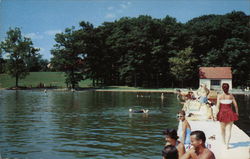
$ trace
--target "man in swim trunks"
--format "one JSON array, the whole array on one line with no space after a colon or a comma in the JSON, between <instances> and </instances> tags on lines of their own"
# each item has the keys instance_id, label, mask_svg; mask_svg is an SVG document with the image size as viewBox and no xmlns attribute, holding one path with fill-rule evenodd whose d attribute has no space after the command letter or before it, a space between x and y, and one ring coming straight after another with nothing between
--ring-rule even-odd
<instances>
[{"instance_id":1,"label":"man in swim trunks","mask_svg":"<svg viewBox=\"0 0 250 159\"><path fill-rule=\"evenodd\" d=\"M215 157L212 151L211 151L207 148L205 146L206 137L203 131L193 131L191 134L191 144L193 147L186 153L180 158L183 159L191 159L189 158L196 159L215 159Z\"/></svg>"}]
</instances>

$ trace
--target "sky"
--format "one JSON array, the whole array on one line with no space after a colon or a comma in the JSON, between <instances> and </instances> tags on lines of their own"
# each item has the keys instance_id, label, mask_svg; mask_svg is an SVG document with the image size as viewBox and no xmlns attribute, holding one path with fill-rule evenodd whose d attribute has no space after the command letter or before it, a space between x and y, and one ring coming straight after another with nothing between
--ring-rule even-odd
<instances>
[{"instance_id":1,"label":"sky","mask_svg":"<svg viewBox=\"0 0 250 159\"><path fill-rule=\"evenodd\" d=\"M23 36L31 38L35 47L40 48L40 52L46 60L52 57L50 51L56 43L54 40L55 34L62 32L67 28L72 26L79 27L79 22L84 21L88 21L96 27L100 26L104 22L110 22L118 20L122 17L137 17L140 15L148 15L154 18L163 18L168 15L175 18L179 22L185 23L193 18L209 14L217 14L221 15L235 11L243 11L245 14L250 15L250 0L0 0L0 41L4 40L6 36L6 32L11 28L20 27Z\"/></svg>"}]
</instances>

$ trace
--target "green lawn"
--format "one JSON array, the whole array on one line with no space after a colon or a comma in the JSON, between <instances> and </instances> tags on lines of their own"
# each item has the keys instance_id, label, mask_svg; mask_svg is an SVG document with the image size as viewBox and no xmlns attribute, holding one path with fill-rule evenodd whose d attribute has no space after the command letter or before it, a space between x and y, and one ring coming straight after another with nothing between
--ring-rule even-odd
<instances>
[{"instance_id":1,"label":"green lawn","mask_svg":"<svg viewBox=\"0 0 250 159\"><path fill-rule=\"evenodd\" d=\"M62 88L66 88L64 72L30 72L30 74L24 79L19 80L19 86L34 88L39 87L40 82L41 83L45 84L45 87L51 87ZM168 88L150 89L138 87L118 86L105 86L101 87L96 87L103 90L136 90L153 91L151 90L160 91L171 91L174 89L172 88ZM10 88L15 86L15 78L11 78L9 75L5 74L0 74L0 89L6 88ZM79 85L81 88L88 87L92 87L92 81L91 79L87 79L80 82Z\"/></svg>"},{"instance_id":2,"label":"green lawn","mask_svg":"<svg viewBox=\"0 0 250 159\"><path fill-rule=\"evenodd\" d=\"M51 86L62 87L66 87L65 81L65 77L63 72L32 72L24 79L19 80L19 86L34 87L40 86L39 85L40 83L44 83L46 87ZM9 75L5 74L0 74L0 88L9 88L15 86L15 78L11 78ZM92 81L88 79L80 82L79 85L81 87L91 87L92 85Z\"/></svg>"}]
</instances>

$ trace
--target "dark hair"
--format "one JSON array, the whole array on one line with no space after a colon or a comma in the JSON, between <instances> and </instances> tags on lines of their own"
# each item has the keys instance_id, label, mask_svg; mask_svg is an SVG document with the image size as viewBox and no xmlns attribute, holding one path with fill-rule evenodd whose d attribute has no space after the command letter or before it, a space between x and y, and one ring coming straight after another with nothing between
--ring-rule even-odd
<instances>
[{"instance_id":1,"label":"dark hair","mask_svg":"<svg viewBox=\"0 0 250 159\"><path fill-rule=\"evenodd\" d=\"M177 136L177 131L174 129L167 129L163 131L163 134L170 137L171 138L176 140L180 137Z\"/></svg>"},{"instance_id":2,"label":"dark hair","mask_svg":"<svg viewBox=\"0 0 250 159\"><path fill-rule=\"evenodd\" d=\"M202 140L204 144L206 141L206 137L203 131L200 131L198 130L196 131L191 132L190 136L195 135L197 140Z\"/></svg>"},{"instance_id":3,"label":"dark hair","mask_svg":"<svg viewBox=\"0 0 250 159\"><path fill-rule=\"evenodd\" d=\"M162 151L162 155L164 158L171 159L178 159L178 152L175 146L171 145L167 145L167 147L166 145Z\"/></svg>"},{"instance_id":4,"label":"dark hair","mask_svg":"<svg viewBox=\"0 0 250 159\"><path fill-rule=\"evenodd\" d=\"M184 117L186 115L184 110L180 110L178 113L178 114L182 114Z\"/></svg>"},{"instance_id":5,"label":"dark hair","mask_svg":"<svg viewBox=\"0 0 250 159\"><path fill-rule=\"evenodd\" d=\"M228 83L224 83L222 84L222 88L224 92L224 93L228 94L229 86L229 84Z\"/></svg>"}]
</instances>

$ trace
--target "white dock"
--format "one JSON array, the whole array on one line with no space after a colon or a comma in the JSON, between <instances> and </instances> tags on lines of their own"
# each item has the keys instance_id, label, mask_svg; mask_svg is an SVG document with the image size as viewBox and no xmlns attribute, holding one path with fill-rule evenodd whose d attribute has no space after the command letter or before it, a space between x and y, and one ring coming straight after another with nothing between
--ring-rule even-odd
<instances>
[{"instance_id":1,"label":"white dock","mask_svg":"<svg viewBox=\"0 0 250 159\"><path fill-rule=\"evenodd\" d=\"M214 121L210 120L211 121L189 121L192 131L197 130L202 130L206 135L207 141L206 139L207 144L210 144L211 146L210 150L212 150L216 157L216 159L250 159L250 140L249 136L240 129L235 125L233 125L232 129L231 138L229 146L229 149L227 149L223 148L221 136L220 131L220 124L218 121ZM213 140L209 139L209 137L215 135L215 140Z\"/></svg>"},{"instance_id":2,"label":"white dock","mask_svg":"<svg viewBox=\"0 0 250 159\"><path fill-rule=\"evenodd\" d=\"M192 104L185 108L187 112L195 114L191 117L186 118L190 124L191 128L191 131L200 130L201 130L205 133L206 137L206 142L209 146L208 147L215 155L216 159L250 159L250 139L248 135L234 124L233 124L232 128L231 137L229 145L229 150L224 147L223 148L221 133L220 122L211 120L206 117L209 113L208 114L209 111L205 112L206 108L202 106L199 110L194 110L195 106ZM215 139L210 139L208 138L214 135L215 135Z\"/></svg>"}]
</instances>

